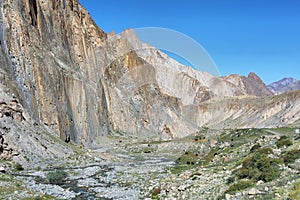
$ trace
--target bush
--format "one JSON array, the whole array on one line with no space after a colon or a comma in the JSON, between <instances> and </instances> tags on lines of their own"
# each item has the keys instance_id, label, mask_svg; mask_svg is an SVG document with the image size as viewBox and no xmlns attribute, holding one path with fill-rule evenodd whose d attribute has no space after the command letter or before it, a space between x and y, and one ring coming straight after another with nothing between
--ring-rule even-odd
<instances>
[{"instance_id":1,"label":"bush","mask_svg":"<svg viewBox=\"0 0 300 200\"><path fill-rule=\"evenodd\" d=\"M293 145L293 143L290 139L285 136L281 136L279 140L276 142L276 146L279 148L284 147L282 146L287 146L285 147Z\"/></svg>"},{"instance_id":2,"label":"bush","mask_svg":"<svg viewBox=\"0 0 300 200\"><path fill-rule=\"evenodd\" d=\"M241 191L254 186L254 182L250 180L242 180L232 185L227 189L225 193L232 193L230 194L237 192L237 191Z\"/></svg>"},{"instance_id":3,"label":"bush","mask_svg":"<svg viewBox=\"0 0 300 200\"><path fill-rule=\"evenodd\" d=\"M273 150L271 148L265 147L267 148L262 148L257 150L258 153L263 154L273 154Z\"/></svg>"},{"instance_id":4,"label":"bush","mask_svg":"<svg viewBox=\"0 0 300 200\"><path fill-rule=\"evenodd\" d=\"M231 184L235 182L235 177L229 177L227 180L227 184Z\"/></svg>"},{"instance_id":5,"label":"bush","mask_svg":"<svg viewBox=\"0 0 300 200\"><path fill-rule=\"evenodd\" d=\"M16 170L20 171L24 170L23 166L19 163L16 163L14 167L15 167Z\"/></svg>"},{"instance_id":6,"label":"bush","mask_svg":"<svg viewBox=\"0 0 300 200\"><path fill-rule=\"evenodd\" d=\"M288 151L283 155L283 160L285 164L293 163L296 161L294 160L300 159L300 150L296 149L298 150L294 150Z\"/></svg>"},{"instance_id":7,"label":"bush","mask_svg":"<svg viewBox=\"0 0 300 200\"><path fill-rule=\"evenodd\" d=\"M277 159L268 158L268 154L272 152L273 151L269 148L265 148L257 150L252 156L251 156L245 159L242 164L242 168L237 170L234 172L236 176L240 179L245 179L243 178L251 179L255 181L264 180L262 181L268 182L273 180L279 177L279 168Z\"/></svg>"},{"instance_id":8,"label":"bush","mask_svg":"<svg viewBox=\"0 0 300 200\"><path fill-rule=\"evenodd\" d=\"M255 144L250 150L251 153L255 152L255 151L261 147L259 144Z\"/></svg>"},{"instance_id":9,"label":"bush","mask_svg":"<svg viewBox=\"0 0 300 200\"><path fill-rule=\"evenodd\" d=\"M60 185L64 183L64 181L67 177L68 176L66 172L62 170L56 170L52 172L50 172L47 174L47 178L49 182L49 183L53 184Z\"/></svg>"}]
</instances>

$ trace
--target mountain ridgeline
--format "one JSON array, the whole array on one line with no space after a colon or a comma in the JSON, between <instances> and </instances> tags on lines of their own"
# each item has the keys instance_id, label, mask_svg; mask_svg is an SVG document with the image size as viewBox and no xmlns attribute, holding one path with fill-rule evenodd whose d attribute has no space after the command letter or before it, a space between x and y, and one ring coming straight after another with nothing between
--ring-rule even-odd
<instances>
[{"instance_id":1,"label":"mountain ridgeline","mask_svg":"<svg viewBox=\"0 0 300 200\"><path fill-rule=\"evenodd\" d=\"M278 94L282 94L288 92L299 90L300 90L300 80L297 80L293 78L285 78L271 84L267 86L273 93Z\"/></svg>"},{"instance_id":2,"label":"mountain ridgeline","mask_svg":"<svg viewBox=\"0 0 300 200\"><path fill-rule=\"evenodd\" d=\"M119 35L107 34L96 25L87 12L76 0L18 0L12 1L0 0L1 10L0 39L1 43L0 58L0 86L21 104L24 114L24 120L40 124L53 131L66 141L71 140L89 146L93 146L99 136L120 133L139 137L167 139L183 137L196 132L201 127L207 127L219 129L230 128L296 126L300 124L300 91L274 96L274 90L270 91L256 74L250 73L248 77L233 75L222 77L215 77L205 72L201 72L180 64L157 49L147 44L143 44L132 30L126 30ZM0 99L6 103L7 99Z\"/></svg>"}]
</instances>

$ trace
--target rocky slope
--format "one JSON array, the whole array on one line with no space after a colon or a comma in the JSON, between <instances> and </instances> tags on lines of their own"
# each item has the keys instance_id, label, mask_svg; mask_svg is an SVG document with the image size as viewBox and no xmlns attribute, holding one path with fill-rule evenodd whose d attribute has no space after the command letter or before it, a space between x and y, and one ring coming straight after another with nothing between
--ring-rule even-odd
<instances>
[{"instance_id":1,"label":"rocky slope","mask_svg":"<svg viewBox=\"0 0 300 200\"><path fill-rule=\"evenodd\" d=\"M294 104L299 101L299 96L290 94L280 99L272 101L272 97L264 97L272 94L258 77L252 73L247 77L243 77L236 75L225 77L214 77L207 73L197 71L181 65L158 50L140 41L132 30L126 30L120 35L106 34L96 25L87 12L76 0L44 1L20 0L14 1L2 0L0 13L1 19L0 34L1 46L1 78L2 84L13 92L27 114L40 125L44 125L55 132L65 141L72 140L90 146L96 145L97 138L103 135L112 134L124 134L148 138L159 138L163 139L181 137L194 133L202 126L207 126L217 128L264 126L284 126L298 122L300 117Z\"/></svg>"},{"instance_id":2,"label":"rocky slope","mask_svg":"<svg viewBox=\"0 0 300 200\"><path fill-rule=\"evenodd\" d=\"M58 139L55 132L43 125L39 124L26 113L16 97L11 90L0 83L0 160L13 160L23 164L23 167L27 168L42 167L51 163L53 164L57 162L57 159L64 159L70 156L74 155L73 147Z\"/></svg>"},{"instance_id":3,"label":"rocky slope","mask_svg":"<svg viewBox=\"0 0 300 200\"><path fill-rule=\"evenodd\" d=\"M300 90L300 81L293 78L285 78L283 79L278 81L270 84L268 87L272 92L276 94L280 94L292 91L299 90Z\"/></svg>"}]
</instances>

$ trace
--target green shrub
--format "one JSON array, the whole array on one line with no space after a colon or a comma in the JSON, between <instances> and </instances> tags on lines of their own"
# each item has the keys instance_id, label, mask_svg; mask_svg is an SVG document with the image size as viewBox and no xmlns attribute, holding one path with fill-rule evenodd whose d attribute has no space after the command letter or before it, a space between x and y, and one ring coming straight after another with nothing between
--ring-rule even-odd
<instances>
[{"instance_id":1,"label":"green shrub","mask_svg":"<svg viewBox=\"0 0 300 200\"><path fill-rule=\"evenodd\" d=\"M16 170L20 171L24 170L23 166L19 163L16 163L14 167Z\"/></svg>"},{"instance_id":2,"label":"green shrub","mask_svg":"<svg viewBox=\"0 0 300 200\"><path fill-rule=\"evenodd\" d=\"M293 145L293 142L286 136L281 136L279 140L276 142L276 146L279 148L284 147L282 146L287 146L285 147Z\"/></svg>"},{"instance_id":3,"label":"green shrub","mask_svg":"<svg viewBox=\"0 0 300 200\"><path fill-rule=\"evenodd\" d=\"M256 151L261 154L273 154L273 150L271 148L267 147L259 149Z\"/></svg>"},{"instance_id":4,"label":"green shrub","mask_svg":"<svg viewBox=\"0 0 300 200\"><path fill-rule=\"evenodd\" d=\"M34 200L43 200L43 197L37 196L38 197L34 197Z\"/></svg>"},{"instance_id":5,"label":"green shrub","mask_svg":"<svg viewBox=\"0 0 300 200\"><path fill-rule=\"evenodd\" d=\"M231 184L235 182L235 177L229 177L227 180L227 184Z\"/></svg>"},{"instance_id":6,"label":"green shrub","mask_svg":"<svg viewBox=\"0 0 300 200\"><path fill-rule=\"evenodd\" d=\"M281 136L279 140L283 140L288 139L288 137L284 135L282 136Z\"/></svg>"},{"instance_id":7,"label":"green shrub","mask_svg":"<svg viewBox=\"0 0 300 200\"><path fill-rule=\"evenodd\" d=\"M283 160L285 164L293 163L296 161L294 160L300 159L300 150L296 149L296 150L287 151L283 156Z\"/></svg>"},{"instance_id":8,"label":"green shrub","mask_svg":"<svg viewBox=\"0 0 300 200\"><path fill-rule=\"evenodd\" d=\"M245 179L243 178L251 179L255 181L264 180L262 181L268 182L273 180L279 177L279 168L277 159L268 158L268 154L272 152L273 151L269 148L265 148L257 150L252 156L251 156L245 159L242 164L242 168L238 169L233 173L240 179Z\"/></svg>"},{"instance_id":9,"label":"green shrub","mask_svg":"<svg viewBox=\"0 0 300 200\"><path fill-rule=\"evenodd\" d=\"M255 152L255 151L261 147L259 144L255 144L250 150L251 153Z\"/></svg>"},{"instance_id":10,"label":"green shrub","mask_svg":"<svg viewBox=\"0 0 300 200\"><path fill-rule=\"evenodd\" d=\"M236 192L241 191L254 186L254 182L250 180L242 180L238 182L234 184L233 184L227 189L225 193L230 193L232 194Z\"/></svg>"},{"instance_id":11,"label":"green shrub","mask_svg":"<svg viewBox=\"0 0 300 200\"><path fill-rule=\"evenodd\" d=\"M47 174L47 178L49 182L49 183L53 184L60 185L64 183L64 181L67 177L68 176L66 172L62 170L56 170L52 172L50 172Z\"/></svg>"}]
</instances>

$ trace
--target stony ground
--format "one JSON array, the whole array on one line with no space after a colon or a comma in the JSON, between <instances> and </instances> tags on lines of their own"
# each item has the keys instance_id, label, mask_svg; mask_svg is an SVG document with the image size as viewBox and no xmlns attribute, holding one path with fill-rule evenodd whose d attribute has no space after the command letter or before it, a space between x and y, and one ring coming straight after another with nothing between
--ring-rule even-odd
<instances>
[{"instance_id":1,"label":"stony ground","mask_svg":"<svg viewBox=\"0 0 300 200\"><path fill-rule=\"evenodd\" d=\"M74 155L56 161L40 167L22 169L22 165L12 161L1 161L0 165L5 173L0 173L0 199L300 199L300 162L299 158L300 136L294 133L294 129L284 128L285 129L262 130L256 129L234 130L227 130L219 131L204 129L195 135L180 140L164 141L152 141L123 138L119 135L108 138L100 138L107 145L91 150L85 150L78 147ZM241 177L240 171L245 170L245 162L254 156L265 155L266 163L270 160L275 162L271 166L274 173L268 173L267 177L255 175L265 173L260 166L252 166L257 171L249 176ZM247 170L252 170L249 166Z\"/></svg>"}]
</instances>

